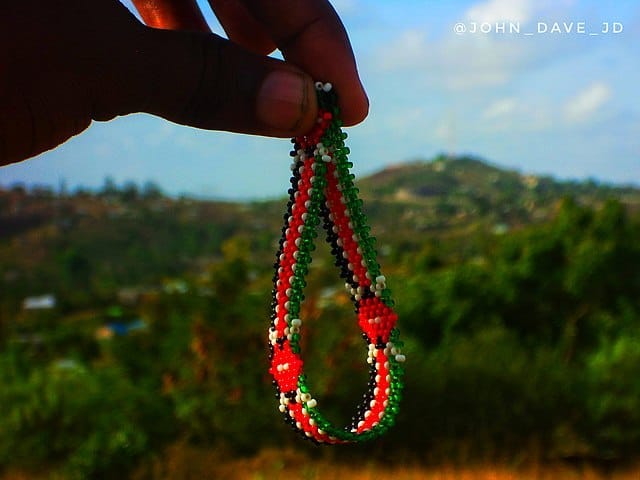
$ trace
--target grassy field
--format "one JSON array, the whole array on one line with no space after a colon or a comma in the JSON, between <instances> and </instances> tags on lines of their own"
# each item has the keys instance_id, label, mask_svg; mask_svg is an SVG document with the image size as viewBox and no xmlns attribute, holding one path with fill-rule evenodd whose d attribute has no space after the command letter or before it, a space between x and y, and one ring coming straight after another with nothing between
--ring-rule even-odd
<instances>
[{"instance_id":1,"label":"grassy field","mask_svg":"<svg viewBox=\"0 0 640 480\"><path fill-rule=\"evenodd\" d=\"M579 468L565 465L527 465L519 467L500 465L485 465L463 466L443 465L439 466L405 465L385 466L375 462L334 462L323 459L311 459L293 450L265 450L253 457L229 461L220 456L213 456L202 450L187 448L182 445L173 445L162 460L157 460L138 470L132 480L150 480L160 479L173 480L215 478L232 480L447 480L640 480L640 465L630 468L604 472L588 466ZM1 480L19 480L17 478Z\"/></svg>"},{"instance_id":2,"label":"grassy field","mask_svg":"<svg viewBox=\"0 0 640 480\"><path fill-rule=\"evenodd\" d=\"M465 466L443 465L438 466L408 465L387 466L373 461L363 463L360 459L350 464L344 461L335 462L324 459L312 459L294 450L264 450L255 456L232 460L220 453L212 453L206 449L188 447L183 444L174 444L161 456L143 463L131 476L131 480L181 480L204 479L245 480L455 480L640 480L640 465L608 471L603 471L591 466L578 467L559 464L547 465L525 465L517 467L505 465L481 465ZM43 480L47 479L66 480L64 474L9 471L0 474L0 480Z\"/></svg>"}]
</instances>

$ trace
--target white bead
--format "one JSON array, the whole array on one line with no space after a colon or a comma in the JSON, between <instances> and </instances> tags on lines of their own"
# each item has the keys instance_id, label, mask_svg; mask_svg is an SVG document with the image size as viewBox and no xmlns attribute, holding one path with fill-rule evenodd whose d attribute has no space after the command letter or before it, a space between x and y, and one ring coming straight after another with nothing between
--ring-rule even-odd
<instances>
[{"instance_id":1,"label":"white bead","mask_svg":"<svg viewBox=\"0 0 640 480\"><path fill-rule=\"evenodd\" d=\"M317 401L314 399L312 399L307 402L307 406L310 408L315 408L317 405Z\"/></svg>"},{"instance_id":2,"label":"white bead","mask_svg":"<svg viewBox=\"0 0 640 480\"><path fill-rule=\"evenodd\" d=\"M323 155L322 157L322 161L326 162L330 162L332 157L328 155Z\"/></svg>"},{"instance_id":3,"label":"white bead","mask_svg":"<svg viewBox=\"0 0 640 480\"><path fill-rule=\"evenodd\" d=\"M358 428L362 428L363 425L364 427L365 422L361 420L358 424Z\"/></svg>"},{"instance_id":4,"label":"white bead","mask_svg":"<svg viewBox=\"0 0 640 480\"><path fill-rule=\"evenodd\" d=\"M291 320L291 325L294 326L300 327L302 323L303 322L299 319L298 318Z\"/></svg>"},{"instance_id":5,"label":"white bead","mask_svg":"<svg viewBox=\"0 0 640 480\"><path fill-rule=\"evenodd\" d=\"M376 277L376 283L384 283L386 281L386 277L384 275L380 275Z\"/></svg>"},{"instance_id":6,"label":"white bead","mask_svg":"<svg viewBox=\"0 0 640 480\"><path fill-rule=\"evenodd\" d=\"M286 406L282 404L280 406L279 404L279 408L278 406L280 412L283 413L286 411Z\"/></svg>"},{"instance_id":7,"label":"white bead","mask_svg":"<svg viewBox=\"0 0 640 480\"><path fill-rule=\"evenodd\" d=\"M323 83L318 81L319 82L315 82L315 86L316 90L324 90L324 86Z\"/></svg>"},{"instance_id":8,"label":"white bead","mask_svg":"<svg viewBox=\"0 0 640 480\"><path fill-rule=\"evenodd\" d=\"M332 87L332 84L328 82L322 86L322 90L325 92L327 92L331 91Z\"/></svg>"},{"instance_id":9,"label":"white bead","mask_svg":"<svg viewBox=\"0 0 640 480\"><path fill-rule=\"evenodd\" d=\"M401 354L399 354L395 356L395 360L400 363L406 362L405 361L406 359L405 355Z\"/></svg>"}]
</instances>

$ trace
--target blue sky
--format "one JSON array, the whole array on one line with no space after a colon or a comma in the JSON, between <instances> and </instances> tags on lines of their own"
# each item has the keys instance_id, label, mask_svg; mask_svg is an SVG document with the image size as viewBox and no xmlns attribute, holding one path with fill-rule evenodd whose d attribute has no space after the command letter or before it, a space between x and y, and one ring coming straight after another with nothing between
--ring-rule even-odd
<instances>
[{"instance_id":1,"label":"blue sky","mask_svg":"<svg viewBox=\"0 0 640 480\"><path fill-rule=\"evenodd\" d=\"M333 2L349 33L372 108L365 123L347 130L356 175L365 175L389 165L446 152L475 154L493 163L525 172L551 174L563 178L593 178L608 182L640 184L640 54L640 3L634 1L524 0L436 1L341 0ZM148 115L137 114L91 125L90 129L54 150L19 164L0 168L0 186L15 183L58 185L63 179L70 188L80 185L98 188L109 175L119 183L129 180L157 182L168 193L239 199L274 197L284 194L288 185L288 140L204 131L176 125ZM216 33L221 30L202 1L206 14ZM623 32L603 34L603 22L619 30Z\"/></svg>"}]
</instances>

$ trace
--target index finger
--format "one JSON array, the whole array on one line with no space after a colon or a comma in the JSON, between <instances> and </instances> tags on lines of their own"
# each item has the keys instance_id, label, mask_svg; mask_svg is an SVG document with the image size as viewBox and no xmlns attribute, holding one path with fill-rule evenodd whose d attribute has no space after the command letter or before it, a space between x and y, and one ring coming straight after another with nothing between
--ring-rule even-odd
<instances>
[{"instance_id":1,"label":"index finger","mask_svg":"<svg viewBox=\"0 0 640 480\"><path fill-rule=\"evenodd\" d=\"M340 19L327 0L277 0L266 2L259 0L241 0L250 12L262 25L282 52L287 61L299 67L317 80L333 83L338 94L344 125L353 125L359 123L367 116L369 103L359 77L355 60L348 36Z\"/></svg>"}]
</instances>

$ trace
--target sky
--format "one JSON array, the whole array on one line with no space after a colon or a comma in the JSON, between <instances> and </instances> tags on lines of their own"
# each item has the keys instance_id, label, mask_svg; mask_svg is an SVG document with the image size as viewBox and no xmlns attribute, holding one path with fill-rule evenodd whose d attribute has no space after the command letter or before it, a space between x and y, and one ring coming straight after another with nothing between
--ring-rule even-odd
<instances>
[{"instance_id":1,"label":"sky","mask_svg":"<svg viewBox=\"0 0 640 480\"><path fill-rule=\"evenodd\" d=\"M640 70L640 2L624 0L613 2L574 0L389 1L385 0L334 0L333 4L348 31L371 106L369 116L362 124L347 129L355 175L367 175L392 164L435 157L439 153L474 155L498 166L534 174L553 175L562 179L592 179L608 183L640 185ZM146 114L134 114L94 125L58 148L21 163L0 168L0 185L22 184L99 188L109 176L118 183L154 181L168 194L230 199L259 199L283 196L289 184L289 140L199 130L174 124ZM205 2L198 0L214 32L224 34Z\"/></svg>"}]
</instances>

